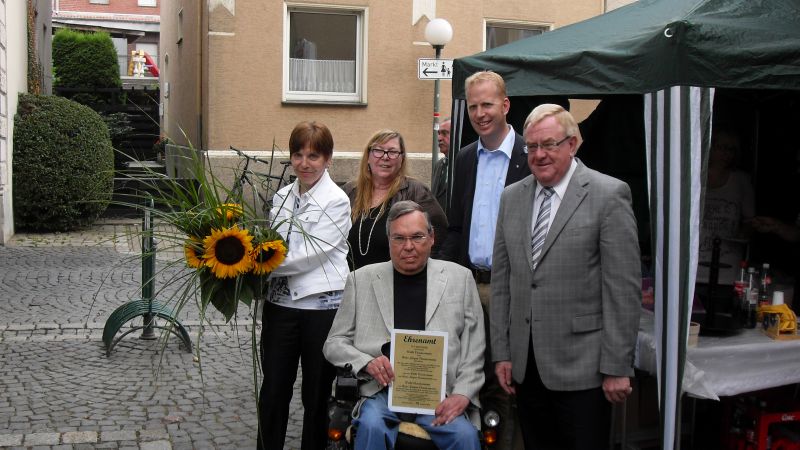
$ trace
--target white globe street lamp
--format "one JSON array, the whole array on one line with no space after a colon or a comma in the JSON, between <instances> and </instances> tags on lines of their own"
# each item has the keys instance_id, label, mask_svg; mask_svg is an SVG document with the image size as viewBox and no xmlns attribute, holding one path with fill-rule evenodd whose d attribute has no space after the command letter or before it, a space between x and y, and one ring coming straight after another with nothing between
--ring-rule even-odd
<instances>
[{"instance_id":1,"label":"white globe street lamp","mask_svg":"<svg viewBox=\"0 0 800 450\"><path fill-rule=\"evenodd\" d=\"M443 47L452 40L453 32L452 26L447 20L440 18L435 18L428 23L425 30L425 40L434 47L439 46Z\"/></svg>"},{"instance_id":2,"label":"white globe street lamp","mask_svg":"<svg viewBox=\"0 0 800 450\"><path fill-rule=\"evenodd\" d=\"M425 29L425 38L428 43L432 45L435 50L435 58L438 60L441 56L441 52L445 45L451 41L453 36L453 29L451 25L447 20L440 18L435 18L428 23ZM438 144L440 85L440 80L436 79L434 83L433 131L431 176L432 175L431 185L433 185L433 177L435 173L435 167L438 156Z\"/></svg>"}]
</instances>

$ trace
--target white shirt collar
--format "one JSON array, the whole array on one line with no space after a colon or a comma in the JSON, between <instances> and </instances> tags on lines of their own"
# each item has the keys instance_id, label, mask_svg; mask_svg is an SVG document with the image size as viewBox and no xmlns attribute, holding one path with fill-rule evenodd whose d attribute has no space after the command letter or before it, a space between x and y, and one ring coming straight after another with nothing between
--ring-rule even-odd
<instances>
[{"instance_id":1,"label":"white shirt collar","mask_svg":"<svg viewBox=\"0 0 800 450\"><path fill-rule=\"evenodd\" d=\"M313 197L315 192L317 189L329 175L327 169L324 169L324 172L318 181L314 185L311 189L302 194L299 193L300 185L299 179L297 179L292 187L292 193L297 197L302 199L304 196L308 196Z\"/></svg>"},{"instance_id":2,"label":"white shirt collar","mask_svg":"<svg viewBox=\"0 0 800 450\"><path fill-rule=\"evenodd\" d=\"M512 154L515 138L515 133L512 125L508 124L507 123L508 131L506 135L499 148L494 150L491 150L483 146L482 141L479 136L478 143L478 150L477 154L479 155L481 151L491 152L496 151L500 151L506 154L506 156L510 159Z\"/></svg>"},{"instance_id":3,"label":"white shirt collar","mask_svg":"<svg viewBox=\"0 0 800 450\"><path fill-rule=\"evenodd\" d=\"M552 186L555 192L559 199L563 199L567 188L570 181L577 167L577 163L575 157L572 157L570 167L568 171L565 175L556 185ZM540 183L537 183L536 193L535 193L537 199L541 192L544 188Z\"/></svg>"}]
</instances>

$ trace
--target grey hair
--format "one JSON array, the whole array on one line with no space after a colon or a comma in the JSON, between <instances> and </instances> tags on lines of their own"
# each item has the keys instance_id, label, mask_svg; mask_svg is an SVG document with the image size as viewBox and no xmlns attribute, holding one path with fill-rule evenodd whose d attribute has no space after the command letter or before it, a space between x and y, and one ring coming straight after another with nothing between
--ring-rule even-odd
<instances>
[{"instance_id":1,"label":"grey hair","mask_svg":"<svg viewBox=\"0 0 800 450\"><path fill-rule=\"evenodd\" d=\"M429 215L419 204L411 200L402 200L404 201L399 201L392 205L387 215L386 230L387 237L389 235L392 222L400 217L415 211L421 212L424 216L426 221L428 234L431 235L433 232L433 227L430 220Z\"/></svg>"}]
</instances>

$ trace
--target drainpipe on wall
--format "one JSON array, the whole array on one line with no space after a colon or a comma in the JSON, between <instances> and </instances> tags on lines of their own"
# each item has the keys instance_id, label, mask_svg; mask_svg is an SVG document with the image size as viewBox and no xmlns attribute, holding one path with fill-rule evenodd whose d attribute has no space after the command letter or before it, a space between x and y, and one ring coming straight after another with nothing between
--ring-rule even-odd
<instances>
[{"instance_id":1,"label":"drainpipe on wall","mask_svg":"<svg viewBox=\"0 0 800 450\"><path fill-rule=\"evenodd\" d=\"M203 120L203 97L204 63L204 55L205 45L204 38L207 34L208 29L204 30L204 20L206 9L208 6L208 2L201 2L199 9L199 18L200 22L198 28L199 35L198 48L198 88L197 93L198 115L197 119L198 139L198 150L206 150L204 141Z\"/></svg>"}]
</instances>

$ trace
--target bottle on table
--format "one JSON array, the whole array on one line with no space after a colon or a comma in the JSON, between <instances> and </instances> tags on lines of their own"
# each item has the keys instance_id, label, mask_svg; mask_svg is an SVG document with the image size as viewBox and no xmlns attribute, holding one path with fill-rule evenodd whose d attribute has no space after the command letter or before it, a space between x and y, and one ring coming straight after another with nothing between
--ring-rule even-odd
<instances>
[{"instance_id":1,"label":"bottle on table","mask_svg":"<svg viewBox=\"0 0 800 450\"><path fill-rule=\"evenodd\" d=\"M732 307L731 309L735 318L740 323L744 323L747 309L748 308L745 293L747 286L747 260L741 260L739 266L738 278L734 282L734 288L732 302Z\"/></svg>"},{"instance_id":2,"label":"bottle on table","mask_svg":"<svg viewBox=\"0 0 800 450\"><path fill-rule=\"evenodd\" d=\"M741 260L739 264L739 269L737 278L734 282L734 292L739 298L743 298L745 288L747 287L747 260Z\"/></svg>"},{"instance_id":3,"label":"bottle on table","mask_svg":"<svg viewBox=\"0 0 800 450\"><path fill-rule=\"evenodd\" d=\"M762 267L758 297L758 306L766 306L771 305L772 295L771 277L769 273L770 265L767 263L763 263Z\"/></svg>"},{"instance_id":4,"label":"bottle on table","mask_svg":"<svg viewBox=\"0 0 800 450\"><path fill-rule=\"evenodd\" d=\"M746 290L747 309L744 317L746 318L745 327L748 328L756 328L756 312L758 297L758 282L755 273L755 267L748 267L748 286Z\"/></svg>"}]
</instances>

